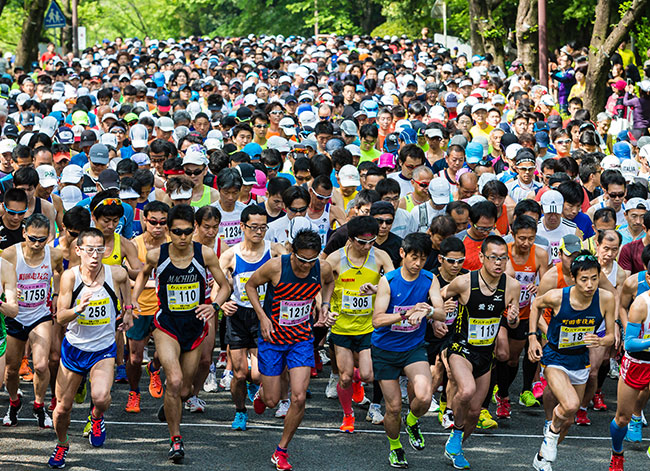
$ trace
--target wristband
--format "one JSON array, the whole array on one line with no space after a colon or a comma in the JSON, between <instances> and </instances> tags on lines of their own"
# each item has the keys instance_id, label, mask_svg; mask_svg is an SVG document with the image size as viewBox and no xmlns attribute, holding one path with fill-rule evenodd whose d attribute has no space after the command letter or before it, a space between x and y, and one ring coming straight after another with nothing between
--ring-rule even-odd
<instances>
[{"instance_id":1,"label":"wristband","mask_svg":"<svg viewBox=\"0 0 650 471\"><path fill-rule=\"evenodd\" d=\"M133 310L133 306L131 305L125 305L124 308L124 310Z\"/></svg>"},{"instance_id":2,"label":"wristband","mask_svg":"<svg viewBox=\"0 0 650 471\"><path fill-rule=\"evenodd\" d=\"M329 306L327 307L331 307L331 306L330 302L322 302L321 305L321 307L325 305Z\"/></svg>"},{"instance_id":3,"label":"wristband","mask_svg":"<svg viewBox=\"0 0 650 471\"><path fill-rule=\"evenodd\" d=\"M215 313L219 311L221 309L220 305L216 302L212 302L214 303L211 303L213 308L215 312Z\"/></svg>"},{"instance_id":4,"label":"wristband","mask_svg":"<svg viewBox=\"0 0 650 471\"><path fill-rule=\"evenodd\" d=\"M536 335L534 336L538 337L538 333L536 331L534 332L529 332L525 335L527 336Z\"/></svg>"},{"instance_id":5,"label":"wristband","mask_svg":"<svg viewBox=\"0 0 650 471\"><path fill-rule=\"evenodd\" d=\"M435 311L435 307L431 306L430 305L430 309L426 316L428 318L432 318L434 315Z\"/></svg>"}]
</instances>

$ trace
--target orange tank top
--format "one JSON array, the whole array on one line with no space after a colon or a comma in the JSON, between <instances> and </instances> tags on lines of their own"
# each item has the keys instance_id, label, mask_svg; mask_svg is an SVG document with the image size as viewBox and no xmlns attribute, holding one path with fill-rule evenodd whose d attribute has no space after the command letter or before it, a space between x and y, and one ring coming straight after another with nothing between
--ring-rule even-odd
<instances>
[{"instance_id":1,"label":"orange tank top","mask_svg":"<svg viewBox=\"0 0 650 471\"><path fill-rule=\"evenodd\" d=\"M527 287L535 283L537 275L536 266L535 245L532 246L528 257L524 264L516 264L512 257L512 249L514 242L508 243L508 254L515 273L515 279L519 282L521 286L519 304L519 315L520 319L525 320L529 318L530 314L531 297L530 292L526 290Z\"/></svg>"},{"instance_id":2,"label":"orange tank top","mask_svg":"<svg viewBox=\"0 0 650 471\"><path fill-rule=\"evenodd\" d=\"M557 283L556 288L561 289L569 286L563 274L562 267L561 263L557 263L553 266L557 271L558 275L557 276ZM551 308L545 309L543 315L548 325L550 323L553 313Z\"/></svg>"},{"instance_id":3,"label":"orange tank top","mask_svg":"<svg viewBox=\"0 0 650 471\"><path fill-rule=\"evenodd\" d=\"M509 231L509 224L506 206L503 204L501 211L501 216L497 219L496 224L496 228L501 235L506 235Z\"/></svg>"}]
</instances>

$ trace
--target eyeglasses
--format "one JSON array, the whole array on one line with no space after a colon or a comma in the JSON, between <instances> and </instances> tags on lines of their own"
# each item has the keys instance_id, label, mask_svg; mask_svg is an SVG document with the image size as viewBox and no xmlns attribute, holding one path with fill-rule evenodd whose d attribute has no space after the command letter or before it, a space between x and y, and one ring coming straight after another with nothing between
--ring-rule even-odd
<instances>
[{"instance_id":1,"label":"eyeglasses","mask_svg":"<svg viewBox=\"0 0 650 471\"><path fill-rule=\"evenodd\" d=\"M283 111L279 110L276 110L272 111L268 114L277 115L283 115L284 113Z\"/></svg>"},{"instance_id":2,"label":"eyeglasses","mask_svg":"<svg viewBox=\"0 0 650 471\"><path fill-rule=\"evenodd\" d=\"M588 260L591 261L597 261L597 258L594 256L590 254L586 254L584 255L580 255L573 261L576 262L580 262Z\"/></svg>"},{"instance_id":3,"label":"eyeglasses","mask_svg":"<svg viewBox=\"0 0 650 471\"><path fill-rule=\"evenodd\" d=\"M624 197L625 195L624 191L623 193L608 193L608 196L613 199L619 199Z\"/></svg>"},{"instance_id":4,"label":"eyeglasses","mask_svg":"<svg viewBox=\"0 0 650 471\"><path fill-rule=\"evenodd\" d=\"M317 261L318 259L318 257L317 257L310 259L304 258L300 256L296 253L294 253L295 257L301 262L306 263L313 263Z\"/></svg>"},{"instance_id":5,"label":"eyeglasses","mask_svg":"<svg viewBox=\"0 0 650 471\"><path fill-rule=\"evenodd\" d=\"M6 204L3 204L5 210L8 214L15 215L21 215L26 213L27 212L27 208L26 208L23 210L14 210L7 208Z\"/></svg>"},{"instance_id":6,"label":"eyeglasses","mask_svg":"<svg viewBox=\"0 0 650 471\"><path fill-rule=\"evenodd\" d=\"M563 139L556 141L556 144L561 145L567 145L572 142L571 141L570 139Z\"/></svg>"},{"instance_id":7,"label":"eyeglasses","mask_svg":"<svg viewBox=\"0 0 650 471\"><path fill-rule=\"evenodd\" d=\"M79 248L87 254L92 255L96 253L99 254L104 254L106 249L104 246L99 247L87 246L80 246Z\"/></svg>"},{"instance_id":8,"label":"eyeglasses","mask_svg":"<svg viewBox=\"0 0 650 471\"><path fill-rule=\"evenodd\" d=\"M494 229L494 226L487 227L474 225L473 226L477 231L484 232L488 232L488 233Z\"/></svg>"},{"instance_id":9,"label":"eyeglasses","mask_svg":"<svg viewBox=\"0 0 650 471\"><path fill-rule=\"evenodd\" d=\"M244 227L254 232L258 232L262 233L267 231L268 229L268 225L258 225L260 226L254 225L250 225L244 224Z\"/></svg>"},{"instance_id":10,"label":"eyeglasses","mask_svg":"<svg viewBox=\"0 0 650 471\"><path fill-rule=\"evenodd\" d=\"M167 225L167 220L159 220L147 219L147 223L153 226L163 226Z\"/></svg>"},{"instance_id":11,"label":"eyeglasses","mask_svg":"<svg viewBox=\"0 0 650 471\"><path fill-rule=\"evenodd\" d=\"M331 195L327 196L321 195L316 192L312 187L311 190L313 193L317 198L318 199L322 201L328 201L331 199Z\"/></svg>"},{"instance_id":12,"label":"eyeglasses","mask_svg":"<svg viewBox=\"0 0 650 471\"><path fill-rule=\"evenodd\" d=\"M386 224L384 225L389 225L389 226L393 224L394 220L393 218L387 219L375 218L378 224L381 225Z\"/></svg>"},{"instance_id":13,"label":"eyeglasses","mask_svg":"<svg viewBox=\"0 0 650 471\"><path fill-rule=\"evenodd\" d=\"M488 255L490 256L485 256L486 259L490 261L495 263L499 263L507 261L509 257L506 255L502 256Z\"/></svg>"},{"instance_id":14,"label":"eyeglasses","mask_svg":"<svg viewBox=\"0 0 650 471\"><path fill-rule=\"evenodd\" d=\"M267 170L268 171L276 171L280 169L281 165L282 164L278 164L278 165L271 167L265 165L265 167Z\"/></svg>"},{"instance_id":15,"label":"eyeglasses","mask_svg":"<svg viewBox=\"0 0 650 471\"><path fill-rule=\"evenodd\" d=\"M392 203L397 202L400 200L400 196L398 194L397 196L391 197L386 196L382 198L382 201L384 201Z\"/></svg>"},{"instance_id":16,"label":"eyeglasses","mask_svg":"<svg viewBox=\"0 0 650 471\"><path fill-rule=\"evenodd\" d=\"M269 127L269 124L258 124L253 126L256 128L259 129L264 129Z\"/></svg>"},{"instance_id":17,"label":"eyeglasses","mask_svg":"<svg viewBox=\"0 0 650 471\"><path fill-rule=\"evenodd\" d=\"M46 242L48 238L47 236L43 237L36 237L31 235L27 235L28 239L32 242L38 243L42 243Z\"/></svg>"},{"instance_id":18,"label":"eyeglasses","mask_svg":"<svg viewBox=\"0 0 650 471\"><path fill-rule=\"evenodd\" d=\"M193 171L189 170L185 170L185 175L190 176L197 176L201 174L206 169L204 168L202 169L198 169Z\"/></svg>"},{"instance_id":19,"label":"eyeglasses","mask_svg":"<svg viewBox=\"0 0 650 471\"><path fill-rule=\"evenodd\" d=\"M414 179L413 178L413 182L417 184L419 186L424 189L428 188L429 184L429 182L421 182Z\"/></svg>"},{"instance_id":20,"label":"eyeglasses","mask_svg":"<svg viewBox=\"0 0 650 471\"><path fill-rule=\"evenodd\" d=\"M517 170L527 173L531 173L535 171L535 167L534 166L532 167L517 167Z\"/></svg>"},{"instance_id":21,"label":"eyeglasses","mask_svg":"<svg viewBox=\"0 0 650 471\"><path fill-rule=\"evenodd\" d=\"M443 260L450 264L454 265L459 264L461 265L464 264L465 258L462 258L456 259L448 257L442 256Z\"/></svg>"},{"instance_id":22,"label":"eyeglasses","mask_svg":"<svg viewBox=\"0 0 650 471\"><path fill-rule=\"evenodd\" d=\"M292 212L295 213L300 213L305 212L308 208L308 206L305 206L300 208L296 208L288 207L287 209Z\"/></svg>"},{"instance_id":23,"label":"eyeglasses","mask_svg":"<svg viewBox=\"0 0 650 471\"><path fill-rule=\"evenodd\" d=\"M178 228L169 229L171 233L177 236L186 236L190 235L194 232L193 228L182 229Z\"/></svg>"},{"instance_id":24,"label":"eyeglasses","mask_svg":"<svg viewBox=\"0 0 650 471\"><path fill-rule=\"evenodd\" d=\"M357 237L354 237L354 240L358 243L362 245L371 245L376 241L377 237L367 240L361 239Z\"/></svg>"}]
</instances>

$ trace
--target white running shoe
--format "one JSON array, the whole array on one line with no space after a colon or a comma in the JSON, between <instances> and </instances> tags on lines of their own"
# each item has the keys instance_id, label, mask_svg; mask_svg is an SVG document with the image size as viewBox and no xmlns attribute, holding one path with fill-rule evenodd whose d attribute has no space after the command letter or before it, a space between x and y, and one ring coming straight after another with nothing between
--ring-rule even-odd
<instances>
[{"instance_id":1,"label":"white running shoe","mask_svg":"<svg viewBox=\"0 0 650 471\"><path fill-rule=\"evenodd\" d=\"M611 358L610 357L609 364L610 362L610 367L608 375L610 378L615 380L619 378L620 372L620 366L616 360L617 359Z\"/></svg>"},{"instance_id":2,"label":"white running shoe","mask_svg":"<svg viewBox=\"0 0 650 471\"><path fill-rule=\"evenodd\" d=\"M452 428L454 424L454 421L453 412L451 409L447 409L442 415L442 419L441 424L443 428L443 429L448 430Z\"/></svg>"},{"instance_id":3,"label":"white running shoe","mask_svg":"<svg viewBox=\"0 0 650 471\"><path fill-rule=\"evenodd\" d=\"M290 399L286 399L288 400L281 400L278 405L278 407L275 413L275 417L278 418L285 418L289 409L290 405Z\"/></svg>"},{"instance_id":4,"label":"white running shoe","mask_svg":"<svg viewBox=\"0 0 650 471\"><path fill-rule=\"evenodd\" d=\"M142 364L145 365L149 363L150 359L147 348L145 348L143 352L143 357Z\"/></svg>"},{"instance_id":5,"label":"white running shoe","mask_svg":"<svg viewBox=\"0 0 650 471\"><path fill-rule=\"evenodd\" d=\"M552 463L543 458L539 459L537 454L536 453L533 463L533 468L537 471L552 471Z\"/></svg>"},{"instance_id":6,"label":"white running shoe","mask_svg":"<svg viewBox=\"0 0 650 471\"><path fill-rule=\"evenodd\" d=\"M328 383L326 387L325 394L328 399L337 399L338 397L337 389L337 385L339 381L339 376L331 373L329 379Z\"/></svg>"},{"instance_id":7,"label":"white running shoe","mask_svg":"<svg viewBox=\"0 0 650 471\"><path fill-rule=\"evenodd\" d=\"M435 413L439 411L441 409L440 408L439 404L434 395L432 398L430 406L428 410L428 412Z\"/></svg>"},{"instance_id":8,"label":"white running shoe","mask_svg":"<svg viewBox=\"0 0 650 471\"><path fill-rule=\"evenodd\" d=\"M557 454L557 447L560 434L551 432L550 425L544 436L543 442L540 448L540 452L539 453L546 461L551 462L555 461Z\"/></svg>"},{"instance_id":9,"label":"white running shoe","mask_svg":"<svg viewBox=\"0 0 650 471\"><path fill-rule=\"evenodd\" d=\"M327 365L330 364L330 360L331 361L329 357L324 349L320 349L318 353L319 353L321 360L321 361L323 365Z\"/></svg>"},{"instance_id":10,"label":"white running shoe","mask_svg":"<svg viewBox=\"0 0 650 471\"><path fill-rule=\"evenodd\" d=\"M217 369L225 368L227 364L227 355L226 351L221 351L218 357L218 359L216 365Z\"/></svg>"},{"instance_id":11,"label":"white running shoe","mask_svg":"<svg viewBox=\"0 0 650 471\"><path fill-rule=\"evenodd\" d=\"M193 413L201 413L205 411L206 402L196 396L191 396L185 403L185 409Z\"/></svg>"},{"instance_id":12,"label":"white running shoe","mask_svg":"<svg viewBox=\"0 0 650 471\"><path fill-rule=\"evenodd\" d=\"M224 390L229 391L231 386L231 382L233 377L233 372L229 370L224 370L224 372L219 383L219 387L223 389Z\"/></svg>"},{"instance_id":13,"label":"white running shoe","mask_svg":"<svg viewBox=\"0 0 650 471\"><path fill-rule=\"evenodd\" d=\"M369 407L366 417L366 421L370 422L374 425L379 425L383 423L384 417L381 412L381 408L380 404L371 403Z\"/></svg>"},{"instance_id":14,"label":"white running shoe","mask_svg":"<svg viewBox=\"0 0 650 471\"><path fill-rule=\"evenodd\" d=\"M214 392L218 390L219 384L216 373L216 366L213 362L210 366L209 374L207 376L202 389L206 392Z\"/></svg>"}]
</instances>

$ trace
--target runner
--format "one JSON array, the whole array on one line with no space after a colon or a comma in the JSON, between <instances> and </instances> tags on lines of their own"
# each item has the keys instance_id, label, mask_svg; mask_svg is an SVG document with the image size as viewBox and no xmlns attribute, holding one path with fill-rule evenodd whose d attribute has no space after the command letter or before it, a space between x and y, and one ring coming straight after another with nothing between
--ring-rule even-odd
<instances>
[{"instance_id":1,"label":"runner","mask_svg":"<svg viewBox=\"0 0 650 471\"><path fill-rule=\"evenodd\" d=\"M120 331L128 330L132 326L131 300L127 273L122 267L105 265L101 260L105 247L104 235L99 229L91 228L80 233L75 248L80 264L65 271L61 277L56 319L59 324L68 326L62 345L61 360L56 384L57 404L53 414L53 420L58 442L47 464L52 468L63 468L69 448L68 431L74 396L84 376L88 375L91 382L91 395L94 406L91 412L91 431L88 438L92 446L102 446L106 438L104 415L110 404L116 351L115 335L118 312L118 295L122 295L121 304L124 308Z\"/></svg>"},{"instance_id":2,"label":"runner","mask_svg":"<svg viewBox=\"0 0 650 471\"><path fill-rule=\"evenodd\" d=\"M146 283L145 288L137 301L141 311L137 312L138 317L133 320L133 326L126 334L128 343L129 355L126 365L126 371L130 389L125 411L129 413L139 413L141 398L139 384L142 373L142 366L144 352L154 327L153 323L154 317L158 309L158 300L156 294L154 277L150 276ZM148 252L159 248L164 242L168 241L167 226L167 216L170 208L167 204L159 201L154 201L147 204L143 210L143 223L144 233L138 236L133 241L137 248L139 260L144 264ZM156 399L162 397L163 388L160 376L160 362L156 351L153 358L146 364L146 370L149 376L149 394Z\"/></svg>"},{"instance_id":3,"label":"runner","mask_svg":"<svg viewBox=\"0 0 650 471\"><path fill-rule=\"evenodd\" d=\"M403 420L410 446L420 452L425 446L419 420L428 410L431 400L431 378L424 341L427 322L422 322L425 317L443 321L445 317L437 279L429 272L422 269L432 248L429 235L420 233L406 235L401 248L402 267L387 273L379 282L373 315L372 352L372 365L375 377L379 381L386 403L386 413L384 417L384 427L390 446L389 462L392 467L407 468L408 464L399 436L402 401L399 379L402 370L410 382L409 397L410 410Z\"/></svg>"},{"instance_id":4,"label":"runner","mask_svg":"<svg viewBox=\"0 0 650 471\"><path fill-rule=\"evenodd\" d=\"M462 442L469 437L477 425L483 402L488 393L496 339L501 326L507 323L512 329L519 325L519 305L520 285L518 281L506 274L508 255L508 247L501 237L492 235L483 240L479 257L481 265L480 269L456 278L442 290L443 300L458 297L459 313L452 326L452 342L445 352L456 390L453 400L454 426L445 446L445 455L457 469L470 468L462 449ZM507 316L503 316L507 307Z\"/></svg>"},{"instance_id":5,"label":"runner","mask_svg":"<svg viewBox=\"0 0 650 471\"><path fill-rule=\"evenodd\" d=\"M168 212L167 221L171 242L162 244L160 248L148 251L144 267L137 277L132 296L138 300L146 285L147 280L154 268L159 307L154 320L155 329L153 335L160 362L165 372L166 386L163 403L158 412L159 419L168 423L171 446L167 457L175 463L183 462L185 454L180 428L183 401L190 396L192 383L201 354L200 346L208 332L208 326L205 321L211 318L228 296L228 286L214 251L191 240L194 229L195 218L194 211L189 205L176 205ZM206 267L212 274L219 287L217 298L213 304L205 304L205 287L207 282ZM136 302L135 309L140 310Z\"/></svg>"},{"instance_id":6,"label":"runner","mask_svg":"<svg viewBox=\"0 0 650 471\"><path fill-rule=\"evenodd\" d=\"M7 261L0 258L0 351L0 371L5 371L6 359L5 354L7 346L7 334L5 324L6 320L17 316L19 307L17 303L16 288L16 274L15 267ZM4 383L4 374L0 376L0 388Z\"/></svg>"},{"instance_id":7,"label":"runner","mask_svg":"<svg viewBox=\"0 0 650 471\"><path fill-rule=\"evenodd\" d=\"M208 170L208 159L206 155L206 150L202 145L194 144L189 147L185 152L182 162L182 166L184 173L192 182L193 186L191 200L191 206L195 208L200 208L219 201L219 193L214 189L204 184L204 179Z\"/></svg>"},{"instance_id":8,"label":"runner","mask_svg":"<svg viewBox=\"0 0 650 471\"><path fill-rule=\"evenodd\" d=\"M264 208L256 205L250 205L241 212L241 228L244 240L226 251L221 257L220 262L224 271L229 274L232 281L232 293L230 299L221 306L226 318L226 341L229 347L229 353L232 364L233 377L230 387L231 394L235 407L235 417L231 425L234 430L246 430L248 418L245 404L247 388L249 398L254 399L260 380L257 355L257 340L259 336L257 317L246 293L245 286L252 274L269 260L286 252L282 245L263 240L267 228L267 215ZM263 302L267 286L263 285L258 288L259 299Z\"/></svg>"},{"instance_id":9,"label":"runner","mask_svg":"<svg viewBox=\"0 0 650 471\"><path fill-rule=\"evenodd\" d=\"M611 346L614 341L615 298L612 294L598 287L601 270L597 258L584 249L571 263L571 273L575 282L575 286L551 290L535 299L530 317L529 346L528 353L532 362L541 361L545 377L551 391L559 402L553 412L552 422L545 431L544 440L539 451L534 457L533 466L536 470L550 471L557 456L557 445L564 439L572 422L572 418L579 408L589 376L589 348L600 346ZM543 350L537 338L538 309L551 308L552 314L546 336L548 341ZM606 333L604 337L596 336L596 330L604 319L606 326Z\"/></svg>"},{"instance_id":10,"label":"runner","mask_svg":"<svg viewBox=\"0 0 650 471\"><path fill-rule=\"evenodd\" d=\"M360 216L351 219L347 224L348 240L346 245L329 255L326 260L331 265L335 281L335 288L331 299L333 312L338 314L330 335L329 340L334 347L339 376L337 392L344 414L340 432L354 433L355 418L351 402L361 403L366 395L361 382L369 383L373 381L372 362L370 352L371 335L373 330L372 318L376 289L381 273L388 273L394 269L389 254L371 245L376 241L379 229L378 221L373 216ZM370 405L378 410L379 403ZM373 412L369 410L368 415L372 416ZM325 303L330 300L323 298Z\"/></svg>"},{"instance_id":11,"label":"runner","mask_svg":"<svg viewBox=\"0 0 650 471\"><path fill-rule=\"evenodd\" d=\"M211 204L219 210L221 214L218 237L223 239L226 244L231 247L241 241L242 235L240 224L241 213L246 206L238 200L243 182L240 174L235 168L227 168L220 171L217 177L217 185L219 189L219 200Z\"/></svg>"},{"instance_id":12,"label":"runner","mask_svg":"<svg viewBox=\"0 0 650 471\"><path fill-rule=\"evenodd\" d=\"M275 407L282 398L282 373L288 368L291 393L291 404L284 421L283 434L271 460L278 470L293 470L288 461L287 448L303 418L305 410L306 392L309 382L311 368L315 366L311 317L319 317L315 325L333 326L334 318L329 314L329 306L325 303L318 310L315 305L317 296L322 290L322 298L329 299L334 288L334 279L330 265L319 258L322 241L319 234L312 230L302 230L293 237L291 254L269 260L251 276L245 286L246 293L259 321L258 358L262 385L254 400L255 413L262 414L267 407ZM262 308L257 289L268 283Z\"/></svg>"},{"instance_id":13,"label":"runner","mask_svg":"<svg viewBox=\"0 0 650 471\"><path fill-rule=\"evenodd\" d=\"M309 205L305 216L311 221L321 238L322 248L326 246L330 230L333 229L335 222L340 226L345 224L346 220L345 214L341 208L335 206L330 203L333 187L329 177L322 175L314 179L309 190L310 196Z\"/></svg>"},{"instance_id":14,"label":"runner","mask_svg":"<svg viewBox=\"0 0 650 471\"><path fill-rule=\"evenodd\" d=\"M60 249L47 246L51 222L43 214L34 214L25 220L24 229L25 242L14 245L2 252L2 257L16 267L19 311L15 318L7 318L5 322L7 330L5 383L10 400L10 406L3 420L4 426L15 426L18 422L18 412L22 404L21 397L18 393L20 364L27 344L31 347L34 376L34 414L40 428L52 428L52 421L44 408L45 396L49 380L48 358L50 351L53 331L52 326L52 308L51 303L58 295L59 283L62 270L62 257Z\"/></svg>"}]
</instances>

